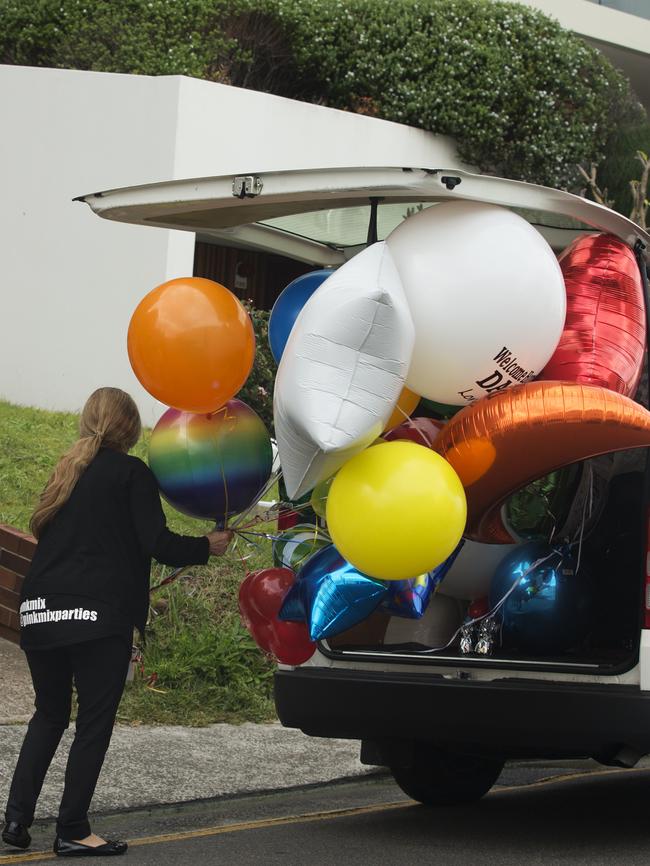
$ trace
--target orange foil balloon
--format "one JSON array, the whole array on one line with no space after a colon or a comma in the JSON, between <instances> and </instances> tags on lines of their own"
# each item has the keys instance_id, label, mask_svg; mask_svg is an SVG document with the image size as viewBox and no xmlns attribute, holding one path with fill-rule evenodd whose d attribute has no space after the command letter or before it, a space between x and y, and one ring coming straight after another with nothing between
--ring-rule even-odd
<instances>
[{"instance_id":1,"label":"orange foil balloon","mask_svg":"<svg viewBox=\"0 0 650 866\"><path fill-rule=\"evenodd\" d=\"M550 360L538 378L548 380L561 380L603 386L631 397L635 393L640 377L646 338L645 310L641 275L633 251L622 241L612 235L592 234L579 237L562 254L559 259L567 290L567 311L565 325L559 344Z\"/></svg>"},{"instance_id":2,"label":"orange foil balloon","mask_svg":"<svg viewBox=\"0 0 650 866\"><path fill-rule=\"evenodd\" d=\"M627 397L602 387L570 383L533 381L486 397L467 407L452 418L441 431L433 446L455 469L465 488L467 503L467 523L464 535L471 540L490 543L512 543L513 539L501 520L501 505L507 497L532 481L568 464L598 455L631 448L650 446L650 412Z\"/></svg>"},{"instance_id":3,"label":"orange foil balloon","mask_svg":"<svg viewBox=\"0 0 650 866\"><path fill-rule=\"evenodd\" d=\"M399 396L393 412L384 428L384 432L391 430L406 421L419 404L421 397L409 389L404 387Z\"/></svg>"},{"instance_id":4,"label":"orange foil balloon","mask_svg":"<svg viewBox=\"0 0 650 866\"><path fill-rule=\"evenodd\" d=\"M241 389L251 370L255 353L255 337L250 317L238 299L227 289L218 283L202 278L179 278L164 283L148 293L135 310L128 329L128 354L135 374L146 390L162 403L181 410L197 413L211 413L220 408Z\"/></svg>"}]
</instances>

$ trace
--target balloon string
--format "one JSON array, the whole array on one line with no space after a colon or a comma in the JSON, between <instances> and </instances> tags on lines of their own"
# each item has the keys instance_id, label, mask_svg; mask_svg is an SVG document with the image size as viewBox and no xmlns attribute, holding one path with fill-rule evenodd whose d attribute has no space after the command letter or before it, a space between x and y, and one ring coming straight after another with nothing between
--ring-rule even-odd
<instances>
[{"instance_id":1,"label":"balloon string","mask_svg":"<svg viewBox=\"0 0 650 866\"><path fill-rule=\"evenodd\" d=\"M450 647L463 630L495 615L505 603L510 596L520 584L522 580L538 567L552 557L560 552L555 550L543 557L537 560L513 582L510 588L495 606L494 608L485 614L462 624L454 633L450 639L445 645L424 650L416 651L420 654L426 654L440 652Z\"/></svg>"},{"instance_id":2,"label":"balloon string","mask_svg":"<svg viewBox=\"0 0 650 866\"><path fill-rule=\"evenodd\" d=\"M245 577L248 577L251 573L246 563L246 559L250 558L250 553L248 556L244 556L238 549L237 544L238 539L236 539L233 547L237 554L245 573ZM249 542L249 544L253 544L255 542Z\"/></svg>"},{"instance_id":3,"label":"balloon string","mask_svg":"<svg viewBox=\"0 0 650 866\"><path fill-rule=\"evenodd\" d=\"M183 566L176 569L166 578L162 580L157 584L150 588L150 592L153 592L175 581L187 570L188 566Z\"/></svg>"},{"instance_id":4,"label":"balloon string","mask_svg":"<svg viewBox=\"0 0 650 866\"><path fill-rule=\"evenodd\" d=\"M281 535L274 535L269 533L257 532L249 530L241 529L235 529L234 532L239 536L245 539L249 536L257 537L267 539L273 541L277 541L284 540Z\"/></svg>"},{"instance_id":5,"label":"balloon string","mask_svg":"<svg viewBox=\"0 0 650 866\"><path fill-rule=\"evenodd\" d=\"M224 498L224 504L223 527L226 528L228 523L229 511L228 500L229 502L228 491L228 485L225 472L224 462L220 454L220 465L221 479L225 495Z\"/></svg>"},{"instance_id":6,"label":"balloon string","mask_svg":"<svg viewBox=\"0 0 650 866\"><path fill-rule=\"evenodd\" d=\"M231 525L230 529L243 529L245 530L251 527L259 526L260 524L269 522L276 518L271 513L287 503L278 502L264 513L257 516L245 524ZM308 504L291 506L289 514L290 513L300 516L300 512L305 511L310 507Z\"/></svg>"},{"instance_id":7,"label":"balloon string","mask_svg":"<svg viewBox=\"0 0 650 866\"><path fill-rule=\"evenodd\" d=\"M584 531L587 518L591 518L593 507L593 490L594 484L593 469L592 465L589 465L589 491L584 502L578 541L578 553L577 557L576 574L580 566ZM575 535L574 542L575 544Z\"/></svg>"},{"instance_id":8,"label":"balloon string","mask_svg":"<svg viewBox=\"0 0 650 866\"><path fill-rule=\"evenodd\" d=\"M403 408L396 404L395 408L403 415L405 419L413 424L413 427L418 434L423 440L426 447L431 448L433 447L433 440L429 440L422 430L415 424L413 419Z\"/></svg>"},{"instance_id":9,"label":"balloon string","mask_svg":"<svg viewBox=\"0 0 650 866\"><path fill-rule=\"evenodd\" d=\"M251 505L237 516L234 521L230 524L229 529L237 529L242 523L251 513L258 503L271 488L282 476L282 470L279 470L278 473L272 474L267 482L263 485L255 496L254 500Z\"/></svg>"}]
</instances>

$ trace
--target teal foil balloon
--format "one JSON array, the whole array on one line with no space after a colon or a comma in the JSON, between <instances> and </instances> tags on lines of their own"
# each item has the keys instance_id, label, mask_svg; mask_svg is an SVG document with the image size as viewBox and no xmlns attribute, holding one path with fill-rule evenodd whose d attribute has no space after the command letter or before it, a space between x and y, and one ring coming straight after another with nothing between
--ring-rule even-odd
<instances>
[{"instance_id":1,"label":"teal foil balloon","mask_svg":"<svg viewBox=\"0 0 650 866\"><path fill-rule=\"evenodd\" d=\"M280 620L307 622L311 639L315 641L334 636L343 632L367 618L377 607L389 591L384 584L360 573L340 555L334 546L331 545L321 550L308 560L298 574L296 581L287 594L279 613Z\"/></svg>"},{"instance_id":2,"label":"teal foil balloon","mask_svg":"<svg viewBox=\"0 0 650 866\"><path fill-rule=\"evenodd\" d=\"M173 409L167 410L152 432L149 448L149 464L157 480L162 495L177 510L194 517L214 520L223 526L229 517L247 509L262 492L270 476L272 467L272 451L270 439L264 423L252 409L241 401L233 399L212 415L193 414Z\"/></svg>"},{"instance_id":3,"label":"teal foil balloon","mask_svg":"<svg viewBox=\"0 0 650 866\"><path fill-rule=\"evenodd\" d=\"M504 522L511 531L522 540L547 540L565 524L581 477L582 464L572 464L534 481L514 494L506 501L504 511Z\"/></svg>"},{"instance_id":4,"label":"teal foil balloon","mask_svg":"<svg viewBox=\"0 0 650 866\"><path fill-rule=\"evenodd\" d=\"M289 568L296 573L306 563L308 559L318 551L332 544L328 535L317 525L302 523L282 532L273 542L273 558L275 567Z\"/></svg>"}]
</instances>

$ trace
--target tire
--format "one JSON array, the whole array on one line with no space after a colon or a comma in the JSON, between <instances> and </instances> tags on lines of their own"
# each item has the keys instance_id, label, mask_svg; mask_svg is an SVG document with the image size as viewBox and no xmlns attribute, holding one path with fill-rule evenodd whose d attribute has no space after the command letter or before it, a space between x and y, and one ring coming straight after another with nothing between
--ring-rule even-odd
<instances>
[{"instance_id":1,"label":"tire","mask_svg":"<svg viewBox=\"0 0 650 866\"><path fill-rule=\"evenodd\" d=\"M408 796L426 806L451 806L476 802L487 793L499 777L505 762L500 758L469 755L441 750L427 743L417 743L415 747L413 767L390 767L391 772L397 784Z\"/></svg>"}]
</instances>

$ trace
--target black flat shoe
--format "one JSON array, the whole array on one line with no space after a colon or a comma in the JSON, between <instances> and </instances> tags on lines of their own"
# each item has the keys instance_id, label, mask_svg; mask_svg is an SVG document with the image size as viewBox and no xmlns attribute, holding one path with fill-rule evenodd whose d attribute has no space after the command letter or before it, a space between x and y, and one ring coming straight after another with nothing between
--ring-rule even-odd
<instances>
[{"instance_id":1,"label":"black flat shoe","mask_svg":"<svg viewBox=\"0 0 650 866\"><path fill-rule=\"evenodd\" d=\"M56 836L53 849L57 856L67 857L88 856L113 856L122 855L126 853L128 846L126 842L109 840L104 844L96 847L88 846L78 842L63 840Z\"/></svg>"},{"instance_id":2,"label":"black flat shoe","mask_svg":"<svg viewBox=\"0 0 650 866\"><path fill-rule=\"evenodd\" d=\"M2 833L2 839L6 844L23 849L29 848L31 842L31 837L27 829L27 827L17 822L10 821L4 825Z\"/></svg>"}]
</instances>

